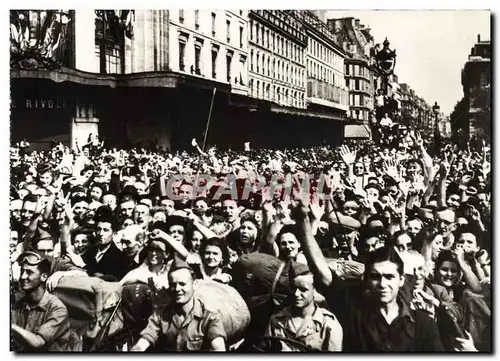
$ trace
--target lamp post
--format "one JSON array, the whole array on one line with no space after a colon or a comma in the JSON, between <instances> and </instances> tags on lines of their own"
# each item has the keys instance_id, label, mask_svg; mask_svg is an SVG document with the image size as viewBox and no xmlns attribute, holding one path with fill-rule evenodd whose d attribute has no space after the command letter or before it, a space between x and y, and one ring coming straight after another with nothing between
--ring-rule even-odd
<instances>
[{"instance_id":1,"label":"lamp post","mask_svg":"<svg viewBox=\"0 0 500 361\"><path fill-rule=\"evenodd\" d=\"M435 142L437 145L440 141L440 134L438 122L438 118L440 109L440 107L436 101L434 105L432 108L435 118L434 123L434 132Z\"/></svg>"},{"instance_id":2,"label":"lamp post","mask_svg":"<svg viewBox=\"0 0 500 361\"><path fill-rule=\"evenodd\" d=\"M388 77L393 73L396 62L396 51L389 48L390 44L386 37L383 43L383 48L380 49L380 44L377 44L371 53L374 58L374 68L376 76L381 79L381 87L375 89L375 97L376 109L375 116L378 124L384 116L385 113L389 113L391 109L387 109L387 104L385 98L388 94ZM378 138L373 140L378 143Z\"/></svg>"}]
</instances>

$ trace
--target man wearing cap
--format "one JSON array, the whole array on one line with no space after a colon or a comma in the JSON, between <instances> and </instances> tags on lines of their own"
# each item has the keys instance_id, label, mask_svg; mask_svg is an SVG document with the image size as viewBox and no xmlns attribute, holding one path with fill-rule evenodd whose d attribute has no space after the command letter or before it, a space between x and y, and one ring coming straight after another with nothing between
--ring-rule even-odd
<instances>
[{"instance_id":1,"label":"man wearing cap","mask_svg":"<svg viewBox=\"0 0 500 361\"><path fill-rule=\"evenodd\" d=\"M141 333L141 338L129 351L142 352L152 346L158 351L226 351L225 343L227 335L224 329L220 313L207 307L201 300L194 295L194 280L193 271L186 262L176 258L169 273L169 292L172 298L171 304L159 308L150 316L147 327Z\"/></svg>"},{"instance_id":2,"label":"man wearing cap","mask_svg":"<svg viewBox=\"0 0 500 361\"><path fill-rule=\"evenodd\" d=\"M307 265L292 261L289 273L293 292L293 301L291 305L271 317L268 327L266 331L266 335L295 339L314 350L321 351L341 351L343 334L342 328L334 315L326 309L318 307L314 301L314 278ZM282 351L296 351L295 347L281 341Z\"/></svg>"},{"instance_id":3,"label":"man wearing cap","mask_svg":"<svg viewBox=\"0 0 500 361\"><path fill-rule=\"evenodd\" d=\"M56 296L49 294L45 287L51 266L50 261L33 252L25 252L20 257L21 270L20 285L24 296L12 306L11 318L11 334L14 350L27 352L40 351L58 352L71 351L82 351L82 345L80 341L71 331L66 307Z\"/></svg>"}]
</instances>

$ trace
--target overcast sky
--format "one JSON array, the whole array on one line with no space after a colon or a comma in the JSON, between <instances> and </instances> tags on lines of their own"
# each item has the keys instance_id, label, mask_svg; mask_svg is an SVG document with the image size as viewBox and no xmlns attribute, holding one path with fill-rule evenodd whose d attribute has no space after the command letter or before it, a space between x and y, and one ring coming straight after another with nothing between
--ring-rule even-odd
<instances>
[{"instance_id":1,"label":"overcast sky","mask_svg":"<svg viewBox=\"0 0 500 361\"><path fill-rule=\"evenodd\" d=\"M430 11L420 10L398 11L387 10L383 11L363 10L353 11L337 10L327 12L327 18L355 17L360 19L361 23L370 28L376 42L382 43L386 36L390 42L390 47L397 50L397 59L395 73L399 76L399 83L407 83L415 90L417 94L431 104L437 101L444 113L449 114L458 100L462 99L461 71L477 39L477 34L481 34L481 40L490 40L490 11L470 10L445 11L439 10Z\"/></svg>"}]
</instances>

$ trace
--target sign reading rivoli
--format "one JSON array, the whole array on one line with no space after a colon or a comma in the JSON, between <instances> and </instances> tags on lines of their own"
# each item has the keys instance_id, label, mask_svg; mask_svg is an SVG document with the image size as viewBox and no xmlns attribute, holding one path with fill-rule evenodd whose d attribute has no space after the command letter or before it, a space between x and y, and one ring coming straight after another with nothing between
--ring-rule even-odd
<instances>
[{"instance_id":1,"label":"sign reading rivoli","mask_svg":"<svg viewBox=\"0 0 500 361\"><path fill-rule=\"evenodd\" d=\"M26 99L22 101L11 100L11 108L14 109L66 109L66 100L42 99Z\"/></svg>"}]
</instances>

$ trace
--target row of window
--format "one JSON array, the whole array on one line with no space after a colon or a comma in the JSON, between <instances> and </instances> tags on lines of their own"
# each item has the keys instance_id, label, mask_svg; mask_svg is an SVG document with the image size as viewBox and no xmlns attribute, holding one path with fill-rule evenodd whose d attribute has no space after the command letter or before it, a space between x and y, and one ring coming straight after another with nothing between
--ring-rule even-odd
<instances>
[{"instance_id":1,"label":"row of window","mask_svg":"<svg viewBox=\"0 0 500 361\"><path fill-rule=\"evenodd\" d=\"M333 85L339 86L343 86L343 82L341 76L336 75L335 71L325 66L321 63L316 62L308 59L307 62L307 67L308 77L311 77L315 79L321 80Z\"/></svg>"},{"instance_id":2,"label":"row of window","mask_svg":"<svg viewBox=\"0 0 500 361\"><path fill-rule=\"evenodd\" d=\"M289 89L284 87L273 85L269 83L262 81L251 79L249 83L249 90L252 97L254 97L271 101L284 105L299 108L304 108L306 104L305 101L305 93L300 91L294 90Z\"/></svg>"},{"instance_id":3,"label":"row of window","mask_svg":"<svg viewBox=\"0 0 500 361\"><path fill-rule=\"evenodd\" d=\"M193 24L187 22L186 16L187 11L183 10L179 10L178 13L179 17L178 19L180 24L187 26L194 26L194 30L200 30L200 10L192 10L193 14ZM236 39L232 35L231 27L232 23L231 18L226 17L225 28L225 33L226 37L225 40L228 44L232 44ZM211 16L211 33L212 37L217 37L217 13L212 11ZM239 47L243 49L245 36L244 31L244 26L240 24L239 29Z\"/></svg>"},{"instance_id":4,"label":"row of window","mask_svg":"<svg viewBox=\"0 0 500 361\"><path fill-rule=\"evenodd\" d=\"M349 118L359 120L369 121L369 112L368 110L356 109L350 109L348 113L349 114Z\"/></svg>"},{"instance_id":5,"label":"row of window","mask_svg":"<svg viewBox=\"0 0 500 361\"><path fill-rule=\"evenodd\" d=\"M292 17L281 10L254 10L254 12L261 16L278 28L281 29L292 36L294 38L301 39L299 40L304 41L305 34L303 33L301 24Z\"/></svg>"},{"instance_id":6,"label":"row of window","mask_svg":"<svg viewBox=\"0 0 500 361\"><path fill-rule=\"evenodd\" d=\"M254 41L255 43L273 51L278 54L300 63L303 63L304 59L304 49L290 40L273 32L273 31L262 25L250 19L249 25L250 27L250 41Z\"/></svg>"},{"instance_id":7,"label":"row of window","mask_svg":"<svg viewBox=\"0 0 500 361\"><path fill-rule=\"evenodd\" d=\"M356 64L346 64L345 69L345 74L347 75L358 76L368 78L370 77L370 73L369 69L364 66L363 66Z\"/></svg>"},{"instance_id":8,"label":"row of window","mask_svg":"<svg viewBox=\"0 0 500 361\"><path fill-rule=\"evenodd\" d=\"M294 85L304 87L305 85L305 70L281 60L259 52L251 49L250 54L250 70L260 74L264 75L293 84Z\"/></svg>"},{"instance_id":9,"label":"row of window","mask_svg":"<svg viewBox=\"0 0 500 361\"><path fill-rule=\"evenodd\" d=\"M324 62L328 64L332 64L335 69L342 69L344 62L344 58L340 56L330 49L322 44L313 39L310 36L308 39L308 53L313 56L320 59Z\"/></svg>"},{"instance_id":10,"label":"row of window","mask_svg":"<svg viewBox=\"0 0 500 361\"><path fill-rule=\"evenodd\" d=\"M185 72L198 75L202 75L202 69L204 68L203 60L201 53L203 44L198 38L194 44L194 64L187 68L185 60L186 58L186 53L187 39L183 37L179 39L178 47L179 45L179 70ZM227 51L225 55L225 68L226 72L224 81L226 81L232 84L239 84L244 85L245 78L244 80L242 74L233 74L233 55L233 51ZM211 76L214 80L218 78L217 69L217 65L219 61L219 50L217 46L212 46L211 55ZM245 69L246 65L246 61L244 57L240 57L239 61L240 63L240 69Z\"/></svg>"},{"instance_id":11,"label":"row of window","mask_svg":"<svg viewBox=\"0 0 500 361\"><path fill-rule=\"evenodd\" d=\"M360 94L349 94L349 105L354 106L369 107L367 108L371 107L372 103L371 97L369 96L364 95Z\"/></svg>"},{"instance_id":12,"label":"row of window","mask_svg":"<svg viewBox=\"0 0 500 361\"><path fill-rule=\"evenodd\" d=\"M320 80L313 79L309 79L307 85L307 93L308 97L318 98L333 102L339 104L347 104L347 91L344 90L338 87Z\"/></svg>"},{"instance_id":13,"label":"row of window","mask_svg":"<svg viewBox=\"0 0 500 361\"><path fill-rule=\"evenodd\" d=\"M347 79L346 81L348 86L350 90L355 90L364 91L370 93L372 92L371 88L370 81L365 79Z\"/></svg>"}]
</instances>

